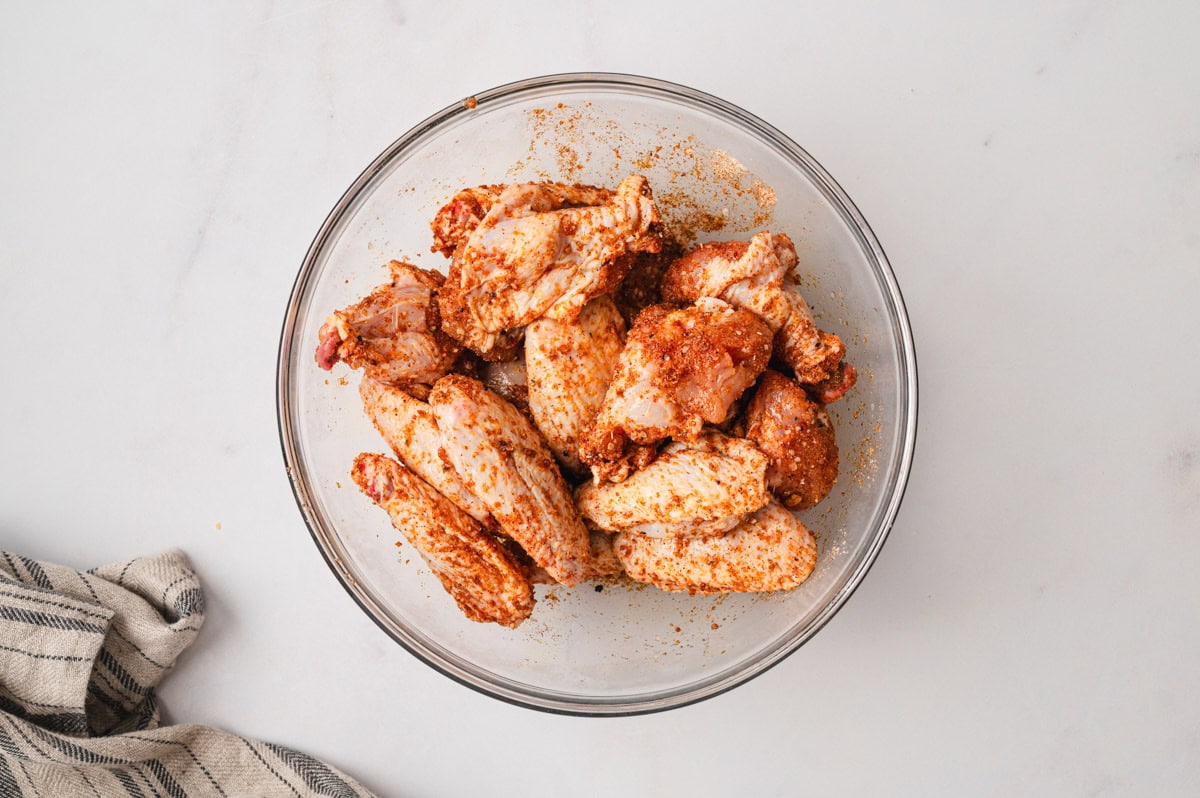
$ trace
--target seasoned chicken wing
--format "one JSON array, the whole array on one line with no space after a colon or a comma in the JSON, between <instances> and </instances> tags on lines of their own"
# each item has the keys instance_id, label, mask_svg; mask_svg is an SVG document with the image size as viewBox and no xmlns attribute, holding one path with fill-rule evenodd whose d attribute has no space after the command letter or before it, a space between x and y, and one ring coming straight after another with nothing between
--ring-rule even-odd
<instances>
[{"instance_id":1,"label":"seasoned chicken wing","mask_svg":"<svg viewBox=\"0 0 1200 798\"><path fill-rule=\"evenodd\" d=\"M740 432L753 442L771 460L766 475L768 484L786 507L793 509L805 509L816 505L828 495L837 479L839 459L833 424L824 408L811 400L801 387L778 372L769 370L764 373L739 425Z\"/></svg>"},{"instance_id":2,"label":"seasoned chicken wing","mask_svg":"<svg viewBox=\"0 0 1200 798\"><path fill-rule=\"evenodd\" d=\"M772 501L725 535L659 538L623 531L615 536L615 553L631 578L670 591L686 591L691 594L709 594L723 592L761 592L792 589L807 579L816 564L817 548L813 535L792 513Z\"/></svg>"},{"instance_id":3,"label":"seasoned chicken wing","mask_svg":"<svg viewBox=\"0 0 1200 798\"><path fill-rule=\"evenodd\" d=\"M613 301L607 295L591 300L574 322L562 322L547 318L536 320L526 328L525 359L529 408L536 425L565 471L577 479L589 473L578 458L579 438L595 418L617 365L624 342L625 324Z\"/></svg>"},{"instance_id":4,"label":"seasoned chicken wing","mask_svg":"<svg viewBox=\"0 0 1200 798\"><path fill-rule=\"evenodd\" d=\"M316 360L321 368L330 370L340 359L352 368L362 368L367 377L396 386L429 385L450 370L461 347L441 331L436 293L444 278L438 273L397 261L391 261L388 265L392 278L390 283L379 286L360 302L332 314L320 329Z\"/></svg>"},{"instance_id":5,"label":"seasoned chicken wing","mask_svg":"<svg viewBox=\"0 0 1200 798\"><path fill-rule=\"evenodd\" d=\"M488 528L493 528L497 525L484 504L464 484L451 464L441 455L442 439L433 410L426 402L411 396L403 390L364 378L360 384L360 393L365 411L377 429L396 455L406 467L461 509Z\"/></svg>"},{"instance_id":6,"label":"seasoned chicken wing","mask_svg":"<svg viewBox=\"0 0 1200 798\"><path fill-rule=\"evenodd\" d=\"M857 383L857 371L854 366L842 359L838 364L836 371L826 379L816 383L804 385L805 389L816 402L825 405L837 400L844 396Z\"/></svg>"},{"instance_id":7,"label":"seasoned chicken wing","mask_svg":"<svg viewBox=\"0 0 1200 798\"><path fill-rule=\"evenodd\" d=\"M587 483L576 491L576 504L585 519L610 532L626 530L654 537L696 534L719 534L739 524L746 515L759 509L770 500L766 479L768 458L748 441L709 430L692 442L675 441L667 445L653 462L619 483Z\"/></svg>"},{"instance_id":8,"label":"seasoned chicken wing","mask_svg":"<svg viewBox=\"0 0 1200 798\"><path fill-rule=\"evenodd\" d=\"M663 277L661 288L664 301L692 302L701 297L716 297L756 313L774 331L781 329L791 312L790 304L782 294L785 276L798 261L793 244L787 236L761 232L748 241L710 242L699 246L670 264Z\"/></svg>"},{"instance_id":9,"label":"seasoned chicken wing","mask_svg":"<svg viewBox=\"0 0 1200 798\"><path fill-rule=\"evenodd\" d=\"M508 537L514 540L557 581L572 587L586 577L590 550L588 535L551 453L528 419L501 397L485 389L479 381L459 375L448 375L433 386L429 399L442 434L443 447L451 463L471 493L480 498Z\"/></svg>"},{"instance_id":10,"label":"seasoned chicken wing","mask_svg":"<svg viewBox=\"0 0 1200 798\"><path fill-rule=\"evenodd\" d=\"M449 257L465 242L498 200L507 186L501 185L485 185L461 190L444 206L439 210L431 223L434 239L432 250ZM579 184L541 183L543 211L556 210L563 208L602 205L610 200L613 192L609 189Z\"/></svg>"},{"instance_id":11,"label":"seasoned chicken wing","mask_svg":"<svg viewBox=\"0 0 1200 798\"><path fill-rule=\"evenodd\" d=\"M704 423L723 423L733 402L751 385L767 365L771 347L771 330L754 314L711 298L703 298L689 308L655 305L641 312L630 331L616 371L596 419L580 443L580 460L590 466L597 481L621 481L654 458L653 447L668 437L690 440L699 435Z\"/></svg>"},{"instance_id":12,"label":"seasoned chicken wing","mask_svg":"<svg viewBox=\"0 0 1200 798\"><path fill-rule=\"evenodd\" d=\"M382 455L363 453L356 458L351 476L362 491L389 514L393 525L417 550L467 617L472 620L515 627L531 614L534 603L531 585L525 571L493 536L443 496L396 461Z\"/></svg>"},{"instance_id":13,"label":"seasoned chicken wing","mask_svg":"<svg viewBox=\"0 0 1200 798\"><path fill-rule=\"evenodd\" d=\"M748 241L714 242L702 245L670 265L664 278L662 289L664 301L693 301L704 296L717 297L758 314L777 334L775 348L782 361L795 372L797 381L810 385L820 383L835 375L846 349L838 336L819 329L792 273L798 259L793 243L787 235L761 232Z\"/></svg>"},{"instance_id":14,"label":"seasoned chicken wing","mask_svg":"<svg viewBox=\"0 0 1200 798\"><path fill-rule=\"evenodd\" d=\"M797 284L791 281L785 281L783 293L792 311L778 332L776 348L781 359L794 373L798 382L808 385L814 385L827 381L836 373L845 353L845 346L837 335L823 331L817 325L810 309Z\"/></svg>"},{"instance_id":15,"label":"seasoned chicken wing","mask_svg":"<svg viewBox=\"0 0 1200 798\"><path fill-rule=\"evenodd\" d=\"M660 220L645 177L635 176L624 179L608 199L602 204L562 208L560 192L553 184L523 184L506 186L455 253L438 299L445 331L485 357L515 331L542 316L562 321L572 321L590 299L615 287L628 267L627 253L658 250L661 245L658 229Z\"/></svg>"}]
</instances>

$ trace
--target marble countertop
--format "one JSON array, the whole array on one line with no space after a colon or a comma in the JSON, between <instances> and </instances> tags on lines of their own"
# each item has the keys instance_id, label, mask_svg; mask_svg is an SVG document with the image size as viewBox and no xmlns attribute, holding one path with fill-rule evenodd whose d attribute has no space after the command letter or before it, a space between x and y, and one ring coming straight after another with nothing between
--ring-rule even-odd
<instances>
[{"instance_id":1,"label":"marble countertop","mask_svg":"<svg viewBox=\"0 0 1200 798\"><path fill-rule=\"evenodd\" d=\"M0 547L82 568L178 546L191 556L209 597L206 628L160 691L168 721L207 723L308 751L352 773L382 795L884 795L1186 795L1200 784L1200 323L1200 108L1199 5L1096 2L1019 3L987 15L959 4L633 5L256 2L224 4L5 4L0 11L0 312L7 340L0 406ZM274 405L276 346L285 303L306 247L332 205L365 164L411 125L457 98L524 76L582 70L634 72L695 86L762 116L808 149L849 192L886 248L911 312L921 372L921 430L908 493L891 537L870 575L833 622L786 662L727 695L661 715L603 720L548 716L481 696L422 665L377 629L332 577L305 529L282 468ZM280 567L268 591L256 577L267 560Z\"/></svg>"}]
</instances>

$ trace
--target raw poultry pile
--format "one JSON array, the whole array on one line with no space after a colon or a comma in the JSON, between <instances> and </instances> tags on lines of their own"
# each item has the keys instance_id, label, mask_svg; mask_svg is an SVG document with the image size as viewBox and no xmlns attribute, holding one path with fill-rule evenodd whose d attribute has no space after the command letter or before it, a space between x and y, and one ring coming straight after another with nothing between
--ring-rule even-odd
<instances>
[{"instance_id":1,"label":"raw poultry pile","mask_svg":"<svg viewBox=\"0 0 1200 798\"><path fill-rule=\"evenodd\" d=\"M630 176L613 189L549 183L480 186L459 191L435 216L433 250L450 258L447 275L393 260L390 281L348 308L334 312L320 329L316 360L326 370L339 361L362 370L362 404L394 455L360 453L350 473L363 492L388 513L395 527L420 553L468 618L515 627L533 612L533 583L577 584L621 575L668 590L702 594L788 590L804 582L816 564L814 536L790 511L812 507L828 494L838 475L835 431L823 406L848 392L857 378L838 336L819 329L798 287L796 250L787 235L761 232L746 241L710 242L685 253L670 242L644 176Z\"/></svg>"}]
</instances>

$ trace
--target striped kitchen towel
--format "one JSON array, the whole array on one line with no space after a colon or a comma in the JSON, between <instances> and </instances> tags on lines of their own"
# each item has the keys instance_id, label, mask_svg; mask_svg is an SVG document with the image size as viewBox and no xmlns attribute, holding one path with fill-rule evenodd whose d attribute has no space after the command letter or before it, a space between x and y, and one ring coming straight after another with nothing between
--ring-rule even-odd
<instances>
[{"instance_id":1,"label":"striped kitchen towel","mask_svg":"<svg viewBox=\"0 0 1200 798\"><path fill-rule=\"evenodd\" d=\"M314 758L282 746L250 740L203 725L160 726L155 686L195 637L203 621L204 601L199 582L183 552L173 552L82 572L0 551L0 796L60 797L155 796L370 796L368 791L349 777Z\"/></svg>"}]
</instances>

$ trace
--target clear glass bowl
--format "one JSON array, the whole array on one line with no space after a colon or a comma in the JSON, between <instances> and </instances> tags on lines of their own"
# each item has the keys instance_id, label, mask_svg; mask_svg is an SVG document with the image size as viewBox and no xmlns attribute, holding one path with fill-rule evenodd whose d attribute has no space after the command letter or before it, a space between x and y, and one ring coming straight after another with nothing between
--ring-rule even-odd
<instances>
[{"instance_id":1,"label":"clear glass bowl","mask_svg":"<svg viewBox=\"0 0 1200 798\"><path fill-rule=\"evenodd\" d=\"M294 285L282 330L278 366L278 416L284 456L298 505L323 556L354 599L394 639L427 664L474 689L517 704L553 712L592 715L622 715L664 710L714 696L761 673L795 651L830 619L868 572L894 521L909 471L916 427L916 371L910 327L893 273L867 223L828 173L784 134L735 106L689 88L636 76L568 73L497 87L449 107L408 131L369 165L338 202L312 242ZM460 186L549 178L611 186L631 173L646 174L669 221L695 232L698 240L743 238L760 229L787 232L798 244L803 289L821 325L843 337L861 378L848 397L830 406L841 450L842 474L829 499L800 516L819 538L817 570L801 588L781 594L698 597L618 586L538 587L534 616L515 631L467 621L408 545L398 547L387 517L360 494L347 474L356 453L387 450L360 408L357 371L320 372L313 361L318 329L328 312L351 303L387 278L381 265L394 257L445 270L445 259L430 252L429 219Z\"/></svg>"}]
</instances>

